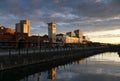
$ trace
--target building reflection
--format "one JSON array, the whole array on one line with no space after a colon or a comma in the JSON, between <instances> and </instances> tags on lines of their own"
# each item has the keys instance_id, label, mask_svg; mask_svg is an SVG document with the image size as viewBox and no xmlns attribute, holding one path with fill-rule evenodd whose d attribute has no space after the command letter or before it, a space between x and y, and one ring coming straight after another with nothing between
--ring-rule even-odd
<instances>
[{"instance_id":1,"label":"building reflection","mask_svg":"<svg viewBox=\"0 0 120 81\"><path fill-rule=\"evenodd\" d=\"M82 60L78 60L77 63L78 64L83 64L84 63L84 59L80 59Z\"/></svg>"},{"instance_id":2,"label":"building reflection","mask_svg":"<svg viewBox=\"0 0 120 81\"><path fill-rule=\"evenodd\" d=\"M51 68L53 69L48 70L48 79L54 80L56 77L56 68Z\"/></svg>"}]
</instances>

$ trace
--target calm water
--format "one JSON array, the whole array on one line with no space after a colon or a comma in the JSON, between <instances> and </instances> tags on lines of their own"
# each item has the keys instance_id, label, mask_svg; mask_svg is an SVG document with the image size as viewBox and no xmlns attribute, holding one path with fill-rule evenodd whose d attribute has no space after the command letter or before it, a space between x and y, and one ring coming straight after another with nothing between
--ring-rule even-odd
<instances>
[{"instance_id":1,"label":"calm water","mask_svg":"<svg viewBox=\"0 0 120 81\"><path fill-rule=\"evenodd\" d=\"M104 53L96 56L95 56L85 59L74 62L70 64L67 64L62 66L54 67L48 70L43 72L39 72L22 78L22 79L16 81L120 81L120 59L117 53ZM16 75L15 77L17 77Z\"/></svg>"}]
</instances>

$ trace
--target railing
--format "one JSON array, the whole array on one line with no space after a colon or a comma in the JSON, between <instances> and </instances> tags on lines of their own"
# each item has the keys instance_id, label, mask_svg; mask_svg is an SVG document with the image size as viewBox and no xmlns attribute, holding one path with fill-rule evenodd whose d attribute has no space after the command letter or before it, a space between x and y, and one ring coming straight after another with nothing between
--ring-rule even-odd
<instances>
[{"instance_id":1,"label":"railing","mask_svg":"<svg viewBox=\"0 0 120 81\"><path fill-rule=\"evenodd\" d=\"M98 51L101 47L103 49L104 48L109 48L109 46L101 46L97 47L83 47L69 48L71 47L63 48L46 48L42 49L36 48L31 48L27 49L29 48L19 49L12 49L0 50L0 52L1 50L0 55L10 55L19 54L17 55L26 54L34 54L38 53L49 52L62 51L75 50L89 50L98 49Z\"/></svg>"},{"instance_id":2,"label":"railing","mask_svg":"<svg viewBox=\"0 0 120 81\"><path fill-rule=\"evenodd\" d=\"M89 49L100 48L98 49L106 47L113 49L115 48L116 50L115 46L114 48L115 45L104 44L96 43L90 43L86 44L82 43L65 43L67 44L59 43L51 43L45 42L47 43L39 42L25 42L21 41L19 42L15 42L11 41L13 42L0 42L1 46L0 47L1 47L0 51L0 55L5 55L20 54L18 55L23 54L30 54L35 53L48 52L59 51L72 50L77 49L81 50L85 49ZM118 45L116 45L119 49L120 46ZM2 45L3 43L3 47Z\"/></svg>"},{"instance_id":3,"label":"railing","mask_svg":"<svg viewBox=\"0 0 120 81\"><path fill-rule=\"evenodd\" d=\"M38 63L49 62L49 61L54 62L56 60L58 60L62 58L66 59L67 58L72 58L70 57L75 58L79 57L83 58L81 57L86 57L90 56L104 52L107 52L111 50L112 48L113 50L111 51L117 51L114 49L120 50L120 46L109 46L105 45L107 46L89 46L79 47L81 46L77 47L78 46L74 47L69 47L59 48L61 47L57 48L41 48L40 50L40 47L35 48L31 48L27 49L29 48L19 49L21 48L16 49L12 49L0 50L0 70L10 69L13 68L20 67L32 64Z\"/></svg>"}]
</instances>

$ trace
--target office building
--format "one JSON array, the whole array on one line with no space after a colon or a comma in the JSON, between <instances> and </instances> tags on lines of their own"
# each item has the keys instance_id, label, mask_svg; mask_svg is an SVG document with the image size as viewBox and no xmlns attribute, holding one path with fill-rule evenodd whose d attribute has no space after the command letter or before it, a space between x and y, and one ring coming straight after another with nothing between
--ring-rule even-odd
<instances>
[{"instance_id":1,"label":"office building","mask_svg":"<svg viewBox=\"0 0 120 81\"><path fill-rule=\"evenodd\" d=\"M76 36L74 32L66 32L66 36L67 35L71 37L75 37Z\"/></svg>"},{"instance_id":2,"label":"office building","mask_svg":"<svg viewBox=\"0 0 120 81\"><path fill-rule=\"evenodd\" d=\"M74 32L76 36L76 37L81 38L83 38L83 33L79 28L78 30L74 30Z\"/></svg>"},{"instance_id":3,"label":"office building","mask_svg":"<svg viewBox=\"0 0 120 81\"><path fill-rule=\"evenodd\" d=\"M51 38L53 43L57 42L56 41L56 23L54 22L50 22L52 23L48 23L48 37Z\"/></svg>"},{"instance_id":4,"label":"office building","mask_svg":"<svg viewBox=\"0 0 120 81\"><path fill-rule=\"evenodd\" d=\"M16 25L16 32L23 33L27 33L29 37L30 35L30 20L21 20L19 24L18 22Z\"/></svg>"}]
</instances>

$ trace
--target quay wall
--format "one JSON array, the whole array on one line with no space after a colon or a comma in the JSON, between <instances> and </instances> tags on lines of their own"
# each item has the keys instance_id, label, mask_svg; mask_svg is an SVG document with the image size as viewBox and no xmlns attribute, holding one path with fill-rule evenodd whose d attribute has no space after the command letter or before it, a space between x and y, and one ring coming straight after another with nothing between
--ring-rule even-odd
<instances>
[{"instance_id":1,"label":"quay wall","mask_svg":"<svg viewBox=\"0 0 120 81\"><path fill-rule=\"evenodd\" d=\"M28 67L26 66L30 65L45 63L51 62L54 63L56 61L64 60L65 59L69 59L84 58L95 55L101 53L111 51L113 51L109 48L111 47L105 46L103 47L97 47L83 48L81 49L77 48L65 50L51 51L40 52L36 53L24 54L16 54L4 55L0 55L0 71L2 71L12 69L24 67Z\"/></svg>"}]
</instances>

